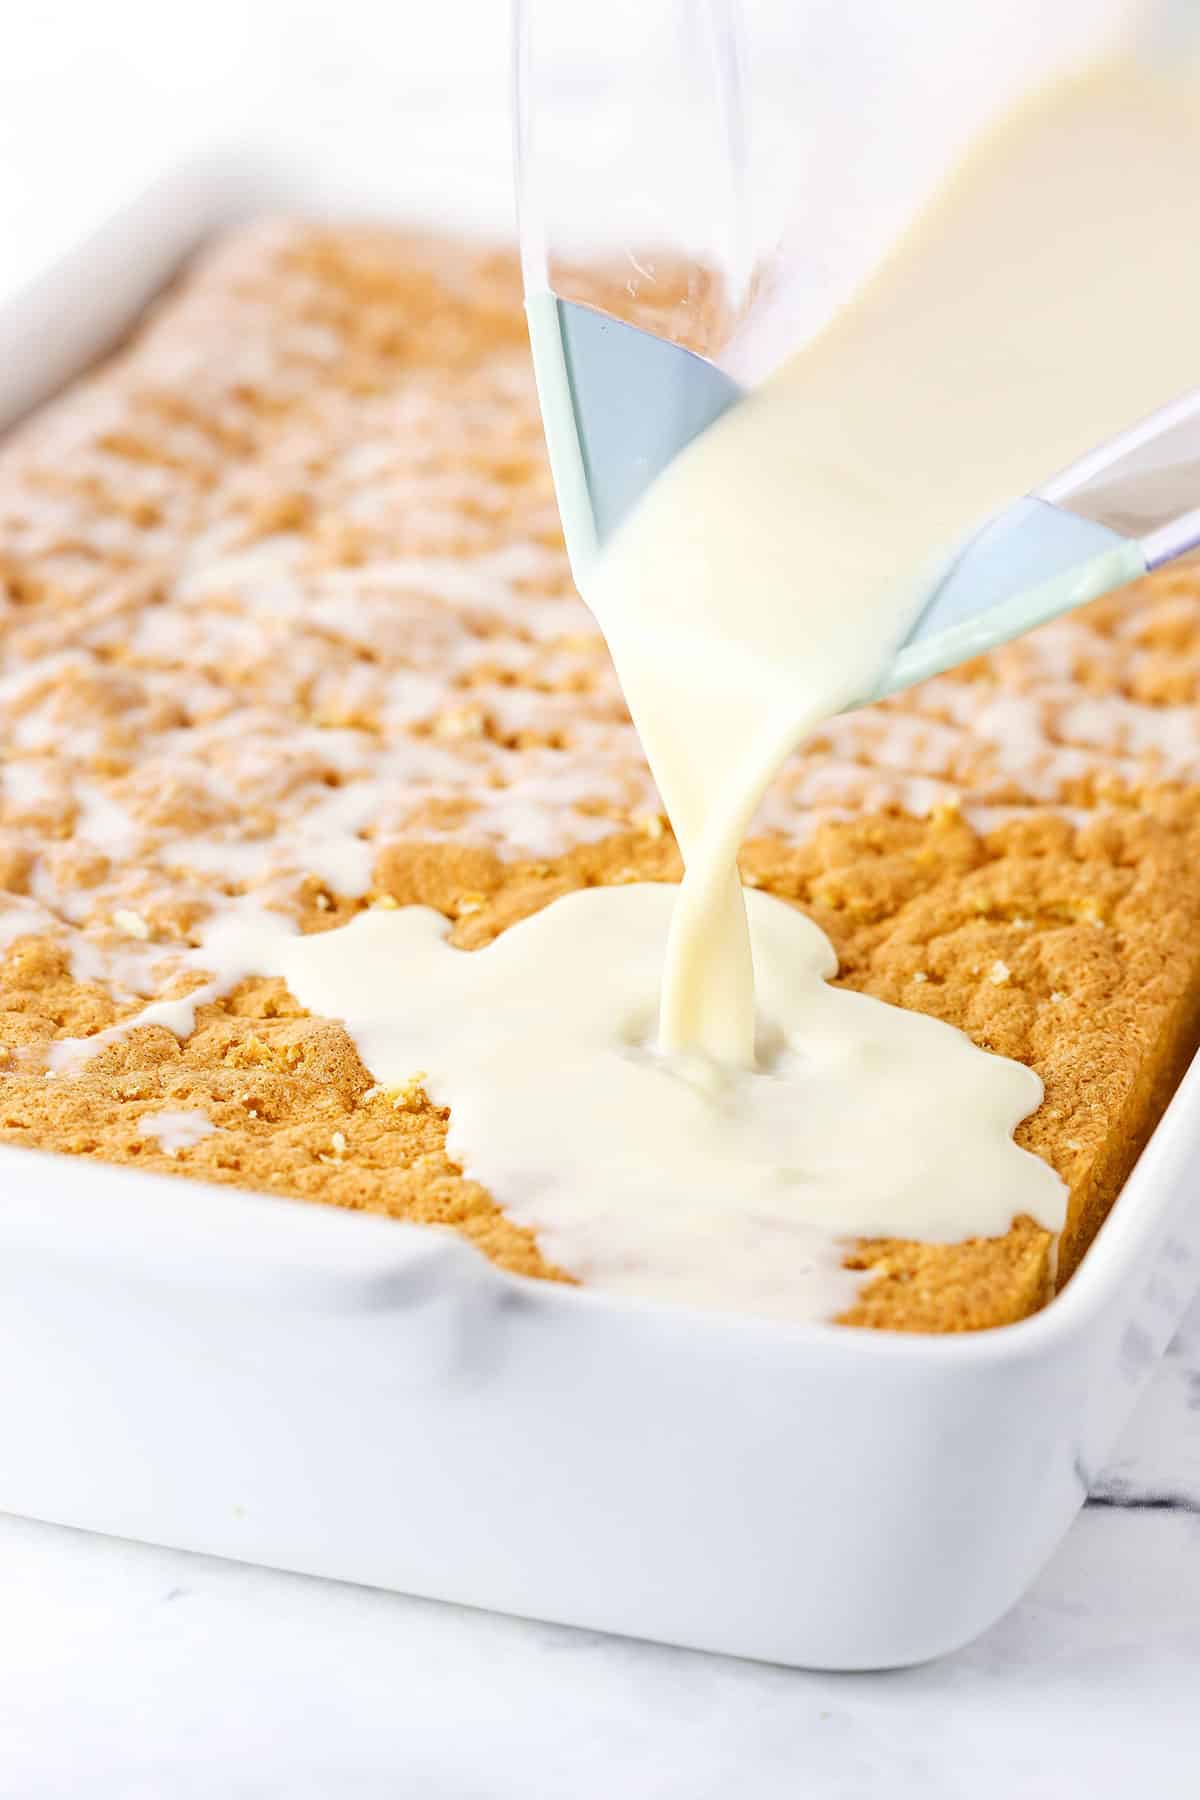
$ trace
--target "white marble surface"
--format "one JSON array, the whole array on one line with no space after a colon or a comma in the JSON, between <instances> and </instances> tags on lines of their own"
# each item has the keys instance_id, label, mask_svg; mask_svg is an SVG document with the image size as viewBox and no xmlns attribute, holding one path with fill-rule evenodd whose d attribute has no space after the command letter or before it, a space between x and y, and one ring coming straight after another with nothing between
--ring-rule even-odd
<instances>
[{"instance_id":1,"label":"white marble surface","mask_svg":"<svg viewBox=\"0 0 1200 1800\"><path fill-rule=\"evenodd\" d=\"M816 1675L602 1637L0 1517L0 1795L113 1800L360 1800L412 1795L415 1800L742 1800L961 1800L1106 1800L1141 1790L1160 1800L1185 1800L1200 1792L1200 1303L1144 1398L1089 1506L1025 1601L973 1647L923 1669L873 1675Z\"/></svg>"}]
</instances>

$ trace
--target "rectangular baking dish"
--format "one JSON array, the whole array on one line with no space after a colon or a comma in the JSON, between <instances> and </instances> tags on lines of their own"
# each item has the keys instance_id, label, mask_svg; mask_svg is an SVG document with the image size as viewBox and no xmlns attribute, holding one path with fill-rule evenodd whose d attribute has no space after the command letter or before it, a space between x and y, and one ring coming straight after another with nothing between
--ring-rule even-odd
<instances>
[{"instance_id":1,"label":"rectangular baking dish","mask_svg":"<svg viewBox=\"0 0 1200 1800\"><path fill-rule=\"evenodd\" d=\"M1015 1601L1061 1539L1147 1376L1200 1283L1200 1067L1192 1067L1076 1278L1042 1315L1012 1327L950 1339L764 1323L640 1304L507 1276L449 1233L39 1153L0 1150L0 1507L79 1527L589 1627L803 1666L855 1669L914 1663L968 1642ZM325 168L237 155L175 167L0 306L0 411L5 422L56 388L120 333L192 246L236 217L292 200L340 210Z\"/></svg>"}]
</instances>

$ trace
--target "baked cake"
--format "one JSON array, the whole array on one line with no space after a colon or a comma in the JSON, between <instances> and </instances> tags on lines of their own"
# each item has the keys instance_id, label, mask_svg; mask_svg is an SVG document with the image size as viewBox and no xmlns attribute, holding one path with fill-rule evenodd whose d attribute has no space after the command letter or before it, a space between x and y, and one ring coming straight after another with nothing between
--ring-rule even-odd
<instances>
[{"instance_id":1,"label":"baked cake","mask_svg":"<svg viewBox=\"0 0 1200 1800\"><path fill-rule=\"evenodd\" d=\"M382 1091L338 1023L305 1015L278 980L254 979L199 1007L183 1039L164 1023L119 1029L153 997L176 998L198 982L182 955L226 896L248 892L321 932L367 905L430 904L455 921L453 941L469 950L572 887L679 877L679 860L595 624L571 588L540 431L513 256L382 230L279 220L241 230L201 258L117 356L11 434L0 453L3 793L0 821L0 1140L454 1227L504 1268L568 1280L445 1154L446 1117L420 1090ZM1078 1265L1192 1053L1200 1027L1200 570L1183 568L1152 578L907 694L838 721L792 759L770 793L743 859L744 878L806 908L838 949L842 983L960 1025L978 1044L1029 1063L1045 1079L1045 1102L1018 1135L1070 1184L1070 1216L1056 1262L1060 1282ZM851 1324L942 1332L996 1325L1028 1315L1053 1291L1050 1238L1021 1218L1004 1238L948 1246L863 1242L849 1260L866 1272ZM106 1033L90 1058L72 1042Z\"/></svg>"}]
</instances>

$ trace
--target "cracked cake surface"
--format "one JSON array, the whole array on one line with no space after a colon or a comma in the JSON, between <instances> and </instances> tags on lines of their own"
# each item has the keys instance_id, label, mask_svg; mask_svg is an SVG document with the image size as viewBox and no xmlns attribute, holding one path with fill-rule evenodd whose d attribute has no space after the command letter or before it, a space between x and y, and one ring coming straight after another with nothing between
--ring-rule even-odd
<instances>
[{"instance_id":1,"label":"cracked cake surface","mask_svg":"<svg viewBox=\"0 0 1200 1800\"><path fill-rule=\"evenodd\" d=\"M205 251L118 353L9 435L0 451L0 950L0 1140L455 1227L505 1268L569 1280L445 1153L446 1118L420 1088L380 1089L339 1023L307 1016L278 980L254 977L196 1006L187 1032L124 1020L202 985L194 948L207 920L249 900L316 932L369 907L423 902L444 912L466 950L575 886L679 878L679 860L596 626L570 584L540 432L513 256L391 230L274 219L252 225ZM1036 1068L1047 1096L1017 1137L1058 1169L1072 1190L1058 1278L1076 1267L1185 1067L1200 1029L1200 569L1182 567L1147 580L906 694L833 722L792 758L770 791L742 857L744 879L802 905L834 942L844 984L959 1025L978 1043ZM1004 1238L957 1245L861 1243L848 1254L865 1275L849 1323L953 1331L1024 1317L1052 1290L1051 1239L1020 1219Z\"/></svg>"}]
</instances>

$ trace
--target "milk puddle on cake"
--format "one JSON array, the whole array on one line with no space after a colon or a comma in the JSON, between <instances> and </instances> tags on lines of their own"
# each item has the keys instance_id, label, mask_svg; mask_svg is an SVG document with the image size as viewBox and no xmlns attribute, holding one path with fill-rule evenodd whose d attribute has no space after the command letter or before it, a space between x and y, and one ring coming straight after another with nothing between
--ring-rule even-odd
<instances>
[{"instance_id":1,"label":"milk puddle on cake","mask_svg":"<svg viewBox=\"0 0 1200 1800\"><path fill-rule=\"evenodd\" d=\"M1066 1188L1048 1165L1014 1145L1011 1131L1040 1101L1041 1081L1024 1065L987 1054L950 1026L829 985L836 959L819 929L781 899L740 892L734 856L763 785L792 744L871 686L926 595L929 574L971 522L1186 385L1200 293L1200 253L1178 242L1200 138L1186 94L1115 71L1053 93L994 130L859 295L776 379L709 430L658 479L611 545L586 595L605 631L689 868L682 890L647 884L594 889L559 899L470 955L449 947L445 918L423 907L363 913L338 931L304 936L247 907L216 922L195 957L218 992L250 973L281 975L302 1006L344 1022L378 1083L420 1083L450 1114L449 1151L564 1270L598 1288L782 1317L831 1318L852 1300L858 1279L841 1267L846 1242L877 1235L944 1243L1002 1234L1023 1213L1053 1233L1064 1223ZM1135 260L1112 243L1105 196L1146 195L1147 238ZM196 994L169 1017L184 1032ZM1099 352L1116 341L1123 355L1112 368Z\"/></svg>"}]
</instances>

